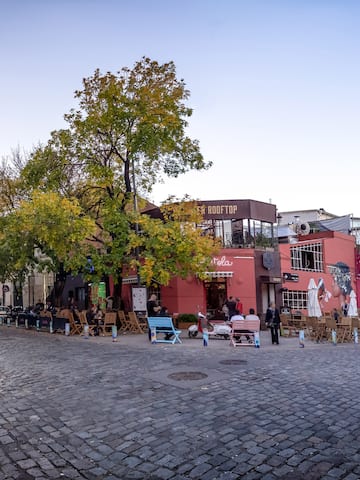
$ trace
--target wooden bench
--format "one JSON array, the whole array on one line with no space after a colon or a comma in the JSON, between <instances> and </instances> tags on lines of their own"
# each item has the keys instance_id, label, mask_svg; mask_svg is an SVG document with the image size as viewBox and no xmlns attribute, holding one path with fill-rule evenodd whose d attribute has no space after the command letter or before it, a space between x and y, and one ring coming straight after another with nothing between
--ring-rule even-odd
<instances>
[{"instance_id":1,"label":"wooden bench","mask_svg":"<svg viewBox=\"0 0 360 480\"><path fill-rule=\"evenodd\" d=\"M168 317L148 317L147 321L150 331L153 333L155 329L155 336L152 335L151 338L152 343L169 343L174 344L177 342L182 343L179 337L181 330L176 330L173 324L172 318ZM160 338L163 334L165 338Z\"/></svg>"},{"instance_id":2,"label":"wooden bench","mask_svg":"<svg viewBox=\"0 0 360 480\"><path fill-rule=\"evenodd\" d=\"M230 336L230 345L235 346L249 346L247 345L255 346L255 333L259 333L260 329L260 320L248 320L245 319L241 320L235 320L231 322L232 326Z\"/></svg>"}]
</instances>

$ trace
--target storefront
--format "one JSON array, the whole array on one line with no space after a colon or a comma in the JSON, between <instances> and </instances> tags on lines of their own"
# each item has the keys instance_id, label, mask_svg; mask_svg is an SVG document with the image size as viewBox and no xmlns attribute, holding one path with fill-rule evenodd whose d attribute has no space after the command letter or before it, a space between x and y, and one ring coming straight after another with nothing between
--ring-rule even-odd
<instances>
[{"instance_id":1,"label":"storefront","mask_svg":"<svg viewBox=\"0 0 360 480\"><path fill-rule=\"evenodd\" d=\"M185 313L194 313L200 309L207 312L216 317L222 315L222 307L226 299L231 296L240 299L245 313L252 307L262 316L271 300L280 301L281 291L280 259L273 227L276 220L276 209L275 205L249 200L231 200L229 201L208 201L198 202L198 207L203 215L204 221L199 227L207 234L211 234L221 239L223 247L213 260L205 281L193 276L185 280L177 278L173 279L168 287L161 287L161 303L166 305L170 312Z\"/></svg>"}]
</instances>

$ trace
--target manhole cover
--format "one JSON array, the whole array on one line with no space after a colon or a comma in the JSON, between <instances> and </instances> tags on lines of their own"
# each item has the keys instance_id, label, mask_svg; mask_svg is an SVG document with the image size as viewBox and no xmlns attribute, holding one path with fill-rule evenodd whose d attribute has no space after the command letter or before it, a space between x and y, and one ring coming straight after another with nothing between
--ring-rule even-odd
<instances>
[{"instance_id":1,"label":"manhole cover","mask_svg":"<svg viewBox=\"0 0 360 480\"><path fill-rule=\"evenodd\" d=\"M177 372L169 375L168 376L170 379L178 381L185 380L200 380L208 377L208 375L201 372Z\"/></svg>"},{"instance_id":2,"label":"manhole cover","mask_svg":"<svg viewBox=\"0 0 360 480\"><path fill-rule=\"evenodd\" d=\"M219 362L220 364L229 365L236 365L245 364L248 362L244 360L232 359L226 359L228 360L223 360Z\"/></svg>"}]
</instances>

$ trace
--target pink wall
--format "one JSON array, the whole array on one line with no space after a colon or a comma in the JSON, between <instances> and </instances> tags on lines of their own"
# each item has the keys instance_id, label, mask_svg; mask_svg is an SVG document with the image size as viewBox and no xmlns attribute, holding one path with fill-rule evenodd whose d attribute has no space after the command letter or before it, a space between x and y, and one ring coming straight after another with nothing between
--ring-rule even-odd
<instances>
[{"instance_id":1,"label":"pink wall","mask_svg":"<svg viewBox=\"0 0 360 480\"><path fill-rule=\"evenodd\" d=\"M233 271L233 277L227 279L227 292L228 296L239 297L243 305L243 312L248 313L250 307L256 309L256 281L255 270L254 249L224 249L221 253L225 255L226 257L233 264L227 269ZM222 267L217 267L217 270L226 270Z\"/></svg>"},{"instance_id":2,"label":"pink wall","mask_svg":"<svg viewBox=\"0 0 360 480\"><path fill-rule=\"evenodd\" d=\"M248 312L249 308L254 308L256 311L256 290L255 271L254 252L250 249L223 249L214 260L215 271L233 272L233 276L226 279L227 291L227 296L239 297L243 304L244 312ZM202 311L206 311L206 292L202 281L197 278L190 277L185 280L178 278L174 278L168 287L162 287L161 294L161 301L162 305L166 305L170 313L196 313L199 305Z\"/></svg>"},{"instance_id":3,"label":"pink wall","mask_svg":"<svg viewBox=\"0 0 360 480\"><path fill-rule=\"evenodd\" d=\"M296 274L300 277L298 282L283 282L283 288L290 290L306 291L311 277L317 285L319 280L323 278L326 290L331 293L331 297L327 302L323 301L321 306L323 311L330 311L334 308L340 308L339 298L333 296L334 292L333 287L333 277L331 273L331 266L338 262L342 262L348 265L350 269L352 280L352 287L356 290L355 248L355 238L350 235L346 235L336 232L323 232L302 237L301 243L293 244L279 244L282 275L284 272ZM321 241L323 248L323 258L324 272L310 272L291 269L290 248L296 245L305 245Z\"/></svg>"},{"instance_id":4,"label":"pink wall","mask_svg":"<svg viewBox=\"0 0 360 480\"><path fill-rule=\"evenodd\" d=\"M180 278L173 278L168 287L162 287L161 292L161 301L162 305L167 307L170 313L192 313L196 314L198 310L198 305L205 312L205 305L206 301L205 296L205 290L202 282L193 277L189 277L188 279L184 280Z\"/></svg>"}]
</instances>

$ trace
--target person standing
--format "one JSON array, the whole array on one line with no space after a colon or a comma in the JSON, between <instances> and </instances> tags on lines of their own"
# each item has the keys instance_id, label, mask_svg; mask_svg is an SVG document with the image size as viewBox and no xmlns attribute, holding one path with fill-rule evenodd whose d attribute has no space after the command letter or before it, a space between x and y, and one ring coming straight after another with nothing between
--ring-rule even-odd
<instances>
[{"instance_id":1,"label":"person standing","mask_svg":"<svg viewBox=\"0 0 360 480\"><path fill-rule=\"evenodd\" d=\"M243 306L242 302L241 302L239 297L236 297L236 308L237 312L241 315L243 314Z\"/></svg>"},{"instance_id":2,"label":"person standing","mask_svg":"<svg viewBox=\"0 0 360 480\"><path fill-rule=\"evenodd\" d=\"M225 303L228 309L228 318L230 322L231 320L231 318L237 313L239 313L236 310L236 302L232 296L229 296L228 301L227 299Z\"/></svg>"},{"instance_id":3,"label":"person standing","mask_svg":"<svg viewBox=\"0 0 360 480\"><path fill-rule=\"evenodd\" d=\"M279 344L279 333L280 319L279 310L275 307L275 302L270 302L269 307L266 312L265 321L267 327L270 328L271 334L272 344Z\"/></svg>"}]
</instances>

